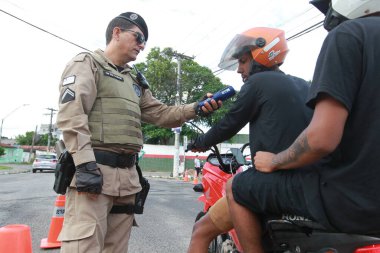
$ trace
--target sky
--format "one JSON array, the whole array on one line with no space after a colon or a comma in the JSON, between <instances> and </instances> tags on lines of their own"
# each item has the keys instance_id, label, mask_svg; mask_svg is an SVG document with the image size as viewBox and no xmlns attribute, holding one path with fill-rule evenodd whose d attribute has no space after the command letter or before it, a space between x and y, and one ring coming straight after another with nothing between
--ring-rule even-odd
<instances>
[{"instance_id":1,"label":"sky","mask_svg":"<svg viewBox=\"0 0 380 253\"><path fill-rule=\"evenodd\" d=\"M90 0L68 0L62 1L40 0L0 0L0 45L1 51L0 70L0 119L3 123L2 135L11 138L29 131L33 131L42 124L50 124L51 109L58 109L58 85L66 63L77 54L84 51L82 48L92 50L105 48L105 30L110 20L121 13L131 11L138 13L145 19L149 30L149 37L145 49L132 64L142 62L153 47L165 48L170 47L179 53L194 57L197 63L214 71L218 70L217 66L224 49L234 36L250 28L262 26L279 28L284 30L287 38L323 20L323 16L305 0L268 0L264 1L252 0L193 0L189 1L179 0L109 0L105 2ZM315 63L322 43L327 33L322 27L288 42L290 50L281 69L285 72L308 80L312 80ZM226 71L217 75L224 84L231 85L238 91L243 83L239 74L232 71ZM246 127L240 133L248 133Z\"/></svg>"}]
</instances>

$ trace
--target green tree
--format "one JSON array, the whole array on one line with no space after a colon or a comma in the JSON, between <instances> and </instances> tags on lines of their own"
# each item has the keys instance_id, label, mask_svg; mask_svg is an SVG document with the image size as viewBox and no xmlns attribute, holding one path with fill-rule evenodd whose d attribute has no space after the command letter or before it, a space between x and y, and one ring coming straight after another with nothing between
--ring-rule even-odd
<instances>
[{"instance_id":1,"label":"green tree","mask_svg":"<svg viewBox=\"0 0 380 253\"><path fill-rule=\"evenodd\" d=\"M178 64L171 48L166 48L162 50L156 47L151 50L148 55L145 63L136 64L136 66L145 76L149 82L152 94L159 100L168 105L174 105L176 100L177 86L177 72ZM180 89L181 104L186 104L198 101L208 92L215 92L225 87L218 77L215 76L209 68L201 66L193 60L184 58L181 62L181 91ZM146 143L155 144L167 144L174 135L171 129L165 129L143 123L142 127ZM231 101L225 101L222 108L215 112L209 117L199 117L193 121L198 125L211 126L221 119L230 106ZM186 125L183 125L181 135L186 135L190 137L195 135L193 128Z\"/></svg>"},{"instance_id":2,"label":"green tree","mask_svg":"<svg viewBox=\"0 0 380 253\"><path fill-rule=\"evenodd\" d=\"M5 149L2 147L0 147L0 156L6 155L5 154Z\"/></svg>"},{"instance_id":3,"label":"green tree","mask_svg":"<svg viewBox=\"0 0 380 253\"><path fill-rule=\"evenodd\" d=\"M16 138L16 140L17 144L22 145L32 145L34 133L34 131L28 131L30 132L26 132L25 135L18 135ZM41 146L47 146L48 144L48 134L44 134L42 135L36 135L34 145ZM58 140L58 139L54 137L52 137L50 145L53 147Z\"/></svg>"},{"instance_id":4,"label":"green tree","mask_svg":"<svg viewBox=\"0 0 380 253\"><path fill-rule=\"evenodd\" d=\"M30 132L26 132L25 135L18 135L16 138L16 140L17 144L22 145L30 145L32 144L33 134L34 136L34 131L28 131Z\"/></svg>"}]
</instances>

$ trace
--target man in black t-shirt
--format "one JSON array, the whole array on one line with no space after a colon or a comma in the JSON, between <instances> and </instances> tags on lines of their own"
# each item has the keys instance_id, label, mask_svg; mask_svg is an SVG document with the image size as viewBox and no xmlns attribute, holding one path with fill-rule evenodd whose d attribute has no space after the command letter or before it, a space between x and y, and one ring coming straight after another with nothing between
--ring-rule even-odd
<instances>
[{"instance_id":1,"label":"man in black t-shirt","mask_svg":"<svg viewBox=\"0 0 380 253\"><path fill-rule=\"evenodd\" d=\"M258 217L263 214L287 212L308 216L322 224L329 229L350 233L372 234L380 231L380 203L378 195L380 191L380 175L379 171L380 161L380 70L380 16L380 1L349 0L349 4L344 0L314 0L310 2L326 14L325 28L330 31L323 44L317 63L307 105L315 111L308 127L301 133L290 147L279 153L257 151L253 161L257 170L256 177L251 179L251 187L247 196L247 189L239 185L246 180L242 177L235 177L233 183L227 186L227 198L234 225L245 252L263 252L261 245L261 229ZM289 204L284 204L275 194L284 189L289 189L289 201L297 208L289 208ZM271 183L273 182L282 182L282 187ZM294 169L308 165L308 169ZM307 209L306 214L299 209ZM268 205L268 201L275 204Z\"/></svg>"},{"instance_id":2,"label":"man in black t-shirt","mask_svg":"<svg viewBox=\"0 0 380 253\"><path fill-rule=\"evenodd\" d=\"M257 150L264 150L272 152L278 152L290 145L306 126L310 122L312 111L305 106L306 98L309 89L309 85L305 80L280 72L279 67L283 62L288 50L284 32L278 29L261 27L253 28L235 36L225 50L219 65L222 69L231 69L232 64L238 65L237 71L242 77L244 83L233 105L227 114L204 135L198 137L195 142L187 146L194 151L204 150L214 145L229 139L236 134L248 123L251 155L253 156ZM212 206L207 214L195 224L192 235L188 253L206 252L211 240L219 234L232 230L232 222L228 210L226 198L221 198L216 204ZM240 174L250 173L255 169L250 169Z\"/></svg>"}]
</instances>

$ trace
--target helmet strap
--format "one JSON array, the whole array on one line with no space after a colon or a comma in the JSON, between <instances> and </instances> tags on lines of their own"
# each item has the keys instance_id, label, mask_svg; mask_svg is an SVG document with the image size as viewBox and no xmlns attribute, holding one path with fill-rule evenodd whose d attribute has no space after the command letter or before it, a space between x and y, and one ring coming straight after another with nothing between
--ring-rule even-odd
<instances>
[{"instance_id":1,"label":"helmet strap","mask_svg":"<svg viewBox=\"0 0 380 253\"><path fill-rule=\"evenodd\" d=\"M330 31L337 26L348 19L332 9L332 7L330 6L326 14L326 16L324 22L324 28L328 31Z\"/></svg>"},{"instance_id":2,"label":"helmet strap","mask_svg":"<svg viewBox=\"0 0 380 253\"><path fill-rule=\"evenodd\" d=\"M274 69L275 68L271 68L265 67L266 66L260 64L254 60L252 58L251 63L251 69L249 75L252 75L260 72L269 71L273 71Z\"/></svg>"}]
</instances>

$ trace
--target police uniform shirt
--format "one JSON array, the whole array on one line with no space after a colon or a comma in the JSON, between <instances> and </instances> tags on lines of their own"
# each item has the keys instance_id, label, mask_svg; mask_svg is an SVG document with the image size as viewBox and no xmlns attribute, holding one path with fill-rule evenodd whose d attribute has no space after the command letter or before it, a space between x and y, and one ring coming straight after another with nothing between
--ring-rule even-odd
<instances>
[{"instance_id":1,"label":"police uniform shirt","mask_svg":"<svg viewBox=\"0 0 380 253\"><path fill-rule=\"evenodd\" d=\"M99 73L93 58L88 55L79 55L71 60L67 65L63 73L59 87L60 91L59 104L59 111L57 117L57 126L62 131L64 140L66 147L73 157L76 166L88 162L95 161L93 148L111 151L119 153L131 153L127 145L113 144L115 145L99 145L93 146L91 140L91 134L88 123L88 116L94 104L97 94L97 82L99 79ZM139 89L136 93L140 98L141 119L145 122L154 124L163 127L177 127L196 116L194 109L194 104L183 105L179 106L168 106L153 97L150 90ZM102 170L104 183L102 192L111 195L127 195L135 193L141 189L139 184L138 177L136 170L104 168L109 166L102 166ZM101 50L96 50L94 54L96 54L116 68L104 55ZM120 73L121 76L128 75L131 69L127 66L124 72ZM71 185L75 187L75 177Z\"/></svg>"}]
</instances>

